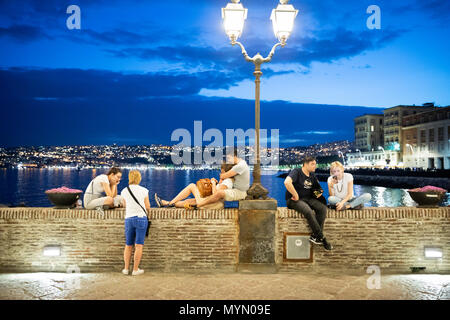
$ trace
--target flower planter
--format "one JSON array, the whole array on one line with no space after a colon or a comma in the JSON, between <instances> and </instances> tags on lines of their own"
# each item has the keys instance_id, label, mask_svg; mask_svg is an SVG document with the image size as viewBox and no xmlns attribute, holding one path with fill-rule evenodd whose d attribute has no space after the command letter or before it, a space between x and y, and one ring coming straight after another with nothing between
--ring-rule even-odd
<instances>
[{"instance_id":1,"label":"flower planter","mask_svg":"<svg viewBox=\"0 0 450 320\"><path fill-rule=\"evenodd\" d=\"M71 208L75 207L77 201L80 197L83 191L75 189L70 189L65 187L61 187L63 188L52 189L45 192L48 198L53 205L55 205L55 208L60 209Z\"/></svg>"},{"instance_id":2,"label":"flower planter","mask_svg":"<svg viewBox=\"0 0 450 320\"><path fill-rule=\"evenodd\" d=\"M413 200L417 203L418 203L418 207L437 207L441 204L444 199L446 194L445 193L427 192L408 191L408 192Z\"/></svg>"}]
</instances>

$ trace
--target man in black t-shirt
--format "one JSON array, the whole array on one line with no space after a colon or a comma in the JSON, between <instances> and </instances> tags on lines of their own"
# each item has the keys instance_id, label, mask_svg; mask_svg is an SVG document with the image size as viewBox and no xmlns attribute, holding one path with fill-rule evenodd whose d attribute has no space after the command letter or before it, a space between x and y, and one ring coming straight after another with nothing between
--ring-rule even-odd
<instances>
[{"instance_id":1,"label":"man in black t-shirt","mask_svg":"<svg viewBox=\"0 0 450 320\"><path fill-rule=\"evenodd\" d=\"M327 211L327 206L317 199L322 196L323 191L314 173L317 164L315 159L311 157L306 157L303 161L303 165L301 169L297 168L290 171L289 174L284 183L286 187L286 196L287 207L301 213L306 218L313 233L310 238L310 241L317 244L323 245L326 250L332 250L332 247L323 235L323 227Z\"/></svg>"}]
</instances>

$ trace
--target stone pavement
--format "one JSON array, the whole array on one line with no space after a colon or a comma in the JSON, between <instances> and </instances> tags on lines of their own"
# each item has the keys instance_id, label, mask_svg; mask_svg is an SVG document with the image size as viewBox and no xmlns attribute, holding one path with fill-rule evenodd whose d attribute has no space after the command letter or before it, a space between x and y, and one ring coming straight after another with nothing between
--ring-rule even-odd
<instances>
[{"instance_id":1,"label":"stone pavement","mask_svg":"<svg viewBox=\"0 0 450 320\"><path fill-rule=\"evenodd\" d=\"M119 273L92 273L76 274L54 273L40 273L0 274L0 300L72 299L105 300L115 299L124 300L130 299L173 300L252 300L280 300L316 299L320 300L341 299L359 300L375 299L392 300L417 299L450 300L450 275L426 274L382 275L379 289L368 289L367 285L370 274L350 275L335 273L285 273L263 274L248 273L174 274L154 272L148 272L140 276L126 276Z\"/></svg>"}]
</instances>

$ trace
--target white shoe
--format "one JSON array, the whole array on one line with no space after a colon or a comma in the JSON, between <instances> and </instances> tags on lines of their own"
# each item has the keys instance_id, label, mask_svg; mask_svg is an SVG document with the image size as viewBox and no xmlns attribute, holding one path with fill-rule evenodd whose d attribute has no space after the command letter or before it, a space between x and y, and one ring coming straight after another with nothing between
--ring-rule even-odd
<instances>
[{"instance_id":1,"label":"white shoe","mask_svg":"<svg viewBox=\"0 0 450 320\"><path fill-rule=\"evenodd\" d=\"M144 273L144 270L138 268L138 270L136 271L133 270L132 275L135 276L140 275Z\"/></svg>"},{"instance_id":2,"label":"white shoe","mask_svg":"<svg viewBox=\"0 0 450 320\"><path fill-rule=\"evenodd\" d=\"M104 215L104 211L102 207L96 207L96 210L99 214Z\"/></svg>"},{"instance_id":3,"label":"white shoe","mask_svg":"<svg viewBox=\"0 0 450 320\"><path fill-rule=\"evenodd\" d=\"M124 275L128 275L129 274L129 270L127 269L123 269L122 272Z\"/></svg>"}]
</instances>

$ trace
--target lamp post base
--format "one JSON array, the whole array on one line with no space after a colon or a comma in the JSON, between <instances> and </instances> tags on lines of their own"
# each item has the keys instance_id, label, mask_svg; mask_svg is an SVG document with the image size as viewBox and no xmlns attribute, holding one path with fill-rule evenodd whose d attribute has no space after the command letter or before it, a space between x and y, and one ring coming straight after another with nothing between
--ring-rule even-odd
<instances>
[{"instance_id":1,"label":"lamp post base","mask_svg":"<svg viewBox=\"0 0 450 320\"><path fill-rule=\"evenodd\" d=\"M268 190L262 186L263 185L259 182L254 182L251 186L247 192L247 195L246 200L256 200L260 199L265 200L270 199L268 196Z\"/></svg>"}]
</instances>

